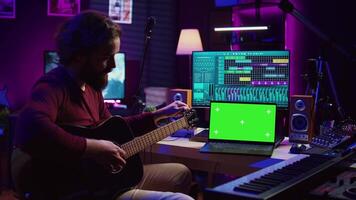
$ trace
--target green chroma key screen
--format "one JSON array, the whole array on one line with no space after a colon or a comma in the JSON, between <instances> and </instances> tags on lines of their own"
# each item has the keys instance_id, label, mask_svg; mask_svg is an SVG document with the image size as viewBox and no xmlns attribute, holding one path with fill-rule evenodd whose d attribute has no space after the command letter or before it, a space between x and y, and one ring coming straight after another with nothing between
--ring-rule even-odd
<instances>
[{"instance_id":1,"label":"green chroma key screen","mask_svg":"<svg viewBox=\"0 0 356 200\"><path fill-rule=\"evenodd\" d=\"M275 134L276 104L253 104L247 103L225 102L211 102L210 118L209 135L209 139L226 140L248 141L255 142L274 142Z\"/></svg>"}]
</instances>

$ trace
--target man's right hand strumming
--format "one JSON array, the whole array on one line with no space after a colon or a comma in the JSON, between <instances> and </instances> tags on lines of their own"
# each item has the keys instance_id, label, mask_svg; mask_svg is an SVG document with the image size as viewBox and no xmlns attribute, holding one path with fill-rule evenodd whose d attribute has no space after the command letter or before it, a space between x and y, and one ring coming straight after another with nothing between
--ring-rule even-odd
<instances>
[{"instance_id":1,"label":"man's right hand strumming","mask_svg":"<svg viewBox=\"0 0 356 200\"><path fill-rule=\"evenodd\" d=\"M120 171L122 168L126 163L125 159L124 159L126 152L118 146L112 142L111 141L103 140L90 139L86 139L86 144L87 144L84 156L85 157L93 159L97 162L102 165L106 168L111 172L114 173Z\"/></svg>"}]
</instances>

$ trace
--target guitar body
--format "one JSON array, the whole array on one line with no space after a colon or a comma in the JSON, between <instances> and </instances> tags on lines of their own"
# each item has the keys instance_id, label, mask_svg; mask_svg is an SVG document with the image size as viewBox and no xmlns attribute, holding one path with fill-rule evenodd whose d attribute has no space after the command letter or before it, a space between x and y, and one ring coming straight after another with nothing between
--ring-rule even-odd
<instances>
[{"instance_id":1,"label":"guitar body","mask_svg":"<svg viewBox=\"0 0 356 200\"><path fill-rule=\"evenodd\" d=\"M36 181L32 183L31 187L32 199L46 200L50 199L53 200L65 198L63 199L87 199L86 197L93 199L109 199L118 192L123 191L137 184L141 180L143 173L143 166L138 153L126 159L127 163L123 169L119 173L113 174L108 169L94 161L89 159L84 159L78 162L68 163L64 165L55 161L55 159L51 159L51 161L32 158L32 167L30 174ZM111 117L98 126L93 128L66 125L61 127L70 133L87 138L109 140L119 145L127 142L133 139L134 137L128 124L120 117ZM98 194L92 193L92 191L99 192Z\"/></svg>"},{"instance_id":2,"label":"guitar body","mask_svg":"<svg viewBox=\"0 0 356 200\"><path fill-rule=\"evenodd\" d=\"M118 173L114 174L112 173L102 166L91 160L84 160L81 167L84 173L85 181L89 188L93 188L94 190L101 189L113 188L117 190L128 188L136 185L141 180L143 173L143 166L140 158L138 154L136 154L126 159L127 162L124 168ZM133 139L132 131L123 118L115 116L105 121L101 124L95 128L91 128L75 126L62 126L66 131L76 135L88 138L95 139L109 140L119 145L127 142Z\"/></svg>"}]
</instances>

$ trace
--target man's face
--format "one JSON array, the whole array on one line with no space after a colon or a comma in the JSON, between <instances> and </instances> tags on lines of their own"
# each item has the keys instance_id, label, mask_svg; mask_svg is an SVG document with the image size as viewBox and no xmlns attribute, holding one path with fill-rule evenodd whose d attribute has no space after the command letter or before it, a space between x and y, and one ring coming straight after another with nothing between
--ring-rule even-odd
<instances>
[{"instance_id":1,"label":"man's face","mask_svg":"<svg viewBox=\"0 0 356 200\"><path fill-rule=\"evenodd\" d=\"M95 89L95 90L100 91L105 88L108 83L108 73L112 71L115 66L114 55L119 52L120 46L120 39L116 38L112 43L112 44L101 47L95 52L91 53L89 57L87 58L85 63L80 72L80 76L81 80Z\"/></svg>"}]
</instances>

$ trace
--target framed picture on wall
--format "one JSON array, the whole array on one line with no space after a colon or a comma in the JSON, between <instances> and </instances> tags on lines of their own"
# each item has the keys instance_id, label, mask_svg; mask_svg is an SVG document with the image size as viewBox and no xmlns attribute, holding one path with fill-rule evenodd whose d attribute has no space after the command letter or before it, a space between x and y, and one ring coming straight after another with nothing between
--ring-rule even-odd
<instances>
[{"instance_id":1,"label":"framed picture on wall","mask_svg":"<svg viewBox=\"0 0 356 200\"><path fill-rule=\"evenodd\" d=\"M17 0L0 0L0 18L16 18L16 6L15 1Z\"/></svg>"},{"instance_id":2,"label":"framed picture on wall","mask_svg":"<svg viewBox=\"0 0 356 200\"><path fill-rule=\"evenodd\" d=\"M132 11L133 1L131 0L109 0L109 3L108 14L113 21L117 23L130 24L132 23Z\"/></svg>"},{"instance_id":3,"label":"framed picture on wall","mask_svg":"<svg viewBox=\"0 0 356 200\"><path fill-rule=\"evenodd\" d=\"M73 16L79 13L80 11L80 0L46 0L48 1L47 8L47 15L50 16Z\"/></svg>"}]
</instances>

